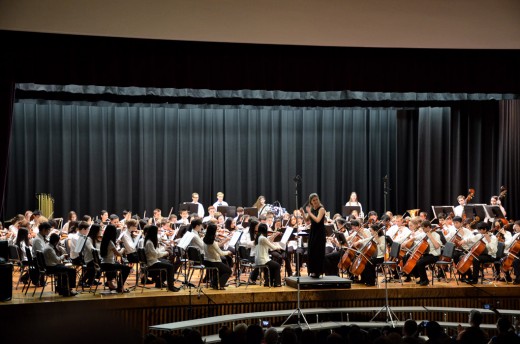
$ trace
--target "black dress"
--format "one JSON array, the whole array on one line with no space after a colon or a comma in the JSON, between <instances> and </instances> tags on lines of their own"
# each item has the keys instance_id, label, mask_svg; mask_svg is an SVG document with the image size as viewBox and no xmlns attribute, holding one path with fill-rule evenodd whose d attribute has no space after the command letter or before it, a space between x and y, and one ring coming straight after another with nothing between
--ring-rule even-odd
<instances>
[{"instance_id":1,"label":"black dress","mask_svg":"<svg viewBox=\"0 0 520 344\"><path fill-rule=\"evenodd\" d=\"M309 237L308 244L308 261L307 266L309 275L314 274L312 275L318 276L323 274L324 266L325 251L326 241L326 235L324 223L325 217L322 217L321 222L315 222L311 217L311 224ZM317 217L319 213L320 208L316 210L311 209L312 214Z\"/></svg>"}]
</instances>

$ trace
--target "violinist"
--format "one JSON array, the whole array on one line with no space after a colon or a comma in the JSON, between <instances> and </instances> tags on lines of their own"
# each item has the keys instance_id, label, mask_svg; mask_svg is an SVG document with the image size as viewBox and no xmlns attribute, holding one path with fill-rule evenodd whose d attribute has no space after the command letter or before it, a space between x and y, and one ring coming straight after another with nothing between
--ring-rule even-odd
<instances>
[{"instance_id":1,"label":"violinist","mask_svg":"<svg viewBox=\"0 0 520 344\"><path fill-rule=\"evenodd\" d=\"M139 263L137 251L137 245L140 238L133 238L132 233L138 230L137 221L132 219L127 219L129 220L125 220L125 227L122 234L121 239L120 239L125 249L125 254L129 263Z\"/></svg>"},{"instance_id":2,"label":"violinist","mask_svg":"<svg viewBox=\"0 0 520 344\"><path fill-rule=\"evenodd\" d=\"M195 234L191 241L189 245L191 246L195 246L196 247L202 252L204 251L204 244L201 235L203 227L201 219L195 219L193 220L192 220L189 229L188 227L188 231L193 232Z\"/></svg>"},{"instance_id":3,"label":"violinist","mask_svg":"<svg viewBox=\"0 0 520 344\"><path fill-rule=\"evenodd\" d=\"M421 242L424 238L427 238L428 249L424 253L418 260L415 266L411 272L415 277L420 279L416 283L422 286L426 286L429 285L429 281L426 270L427 266L436 262L440 256L441 250L441 243L439 234L432 229L430 221L423 221L421 226L424 233L424 235L419 238Z\"/></svg>"},{"instance_id":4,"label":"violinist","mask_svg":"<svg viewBox=\"0 0 520 344\"><path fill-rule=\"evenodd\" d=\"M509 240L505 240L505 248L504 253L506 258L508 255L511 247L518 239L520 235L520 220L515 221L513 228L514 233ZM515 258L512 265L515 276L515 280L512 283L516 285L520 284L520 259ZM510 272L508 270L506 273L506 281L511 282Z\"/></svg>"},{"instance_id":5,"label":"violinist","mask_svg":"<svg viewBox=\"0 0 520 344\"><path fill-rule=\"evenodd\" d=\"M158 208L155 208L153 212L153 217L149 220L148 224L152 224L158 226L160 225L160 221L162 220L162 210Z\"/></svg>"},{"instance_id":6,"label":"violinist","mask_svg":"<svg viewBox=\"0 0 520 344\"><path fill-rule=\"evenodd\" d=\"M473 260L473 267L472 278L466 281L467 283L472 284L476 284L478 281L479 273L482 266L486 263L494 261L496 257L497 247L497 238L489 233L489 229L488 224L484 222L480 222L477 226L478 234L474 236L463 240L464 243L470 243L474 244L481 240L486 244L486 248L483 253L474 259Z\"/></svg>"},{"instance_id":7,"label":"violinist","mask_svg":"<svg viewBox=\"0 0 520 344\"><path fill-rule=\"evenodd\" d=\"M385 249L385 245L384 230L379 228L379 226L375 224L370 226L370 232L371 236L360 240L359 243L363 245L367 243L371 240L375 241L377 245L377 253L372 257L368 257L370 258L369 262L365 266L365 268L361 274L361 282L368 286L376 286L376 268L377 264L381 264L384 259Z\"/></svg>"},{"instance_id":8,"label":"violinist","mask_svg":"<svg viewBox=\"0 0 520 344\"><path fill-rule=\"evenodd\" d=\"M460 217L462 217L464 209L464 207L466 204L466 197L463 195L459 195L457 198L458 204L454 209L454 215Z\"/></svg>"}]
</instances>

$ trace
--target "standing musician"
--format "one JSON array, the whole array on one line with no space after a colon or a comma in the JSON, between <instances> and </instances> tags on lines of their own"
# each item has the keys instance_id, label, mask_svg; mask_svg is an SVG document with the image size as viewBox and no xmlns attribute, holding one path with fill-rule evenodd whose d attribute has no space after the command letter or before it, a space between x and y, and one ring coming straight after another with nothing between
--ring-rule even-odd
<instances>
[{"instance_id":1,"label":"standing musician","mask_svg":"<svg viewBox=\"0 0 520 344\"><path fill-rule=\"evenodd\" d=\"M266 214L270 208L270 206L265 203L266 201L265 196L261 195L260 195L252 206L258 209L258 216Z\"/></svg>"},{"instance_id":2,"label":"standing musician","mask_svg":"<svg viewBox=\"0 0 520 344\"><path fill-rule=\"evenodd\" d=\"M308 245L308 264L307 264L309 276L313 278L319 278L323 272L324 266L326 235L324 224L325 216L326 211L320 201L319 197L316 193L312 193L309 197L309 205L307 208L307 219L309 219L311 224Z\"/></svg>"},{"instance_id":3,"label":"standing musician","mask_svg":"<svg viewBox=\"0 0 520 344\"><path fill-rule=\"evenodd\" d=\"M198 205L198 208L197 213L200 218L203 218L205 213L204 208L204 206L200 203L199 202L199 194L195 192L193 193L192 194L192 203Z\"/></svg>"},{"instance_id":4,"label":"standing musician","mask_svg":"<svg viewBox=\"0 0 520 344\"><path fill-rule=\"evenodd\" d=\"M369 261L365 266L365 268L361 274L361 282L368 286L376 286L376 265L381 264L384 260L385 249L385 245L384 230L380 228L377 224L370 225L370 230L371 236L360 240L359 243L363 245L367 243L372 239L376 242L377 246L377 250L376 254L372 257L368 257Z\"/></svg>"},{"instance_id":5,"label":"standing musician","mask_svg":"<svg viewBox=\"0 0 520 344\"><path fill-rule=\"evenodd\" d=\"M228 203L222 199L224 198L224 192L218 192L217 195L217 201L213 204L214 208L218 211L218 207L221 206L228 206Z\"/></svg>"},{"instance_id":6,"label":"standing musician","mask_svg":"<svg viewBox=\"0 0 520 344\"><path fill-rule=\"evenodd\" d=\"M466 205L466 197L463 195L459 195L457 198L458 204L454 209L454 215L460 217L464 216L463 215L464 206Z\"/></svg>"},{"instance_id":7,"label":"standing musician","mask_svg":"<svg viewBox=\"0 0 520 344\"><path fill-rule=\"evenodd\" d=\"M490 200L490 204L495 206L499 206L501 211L502 212L504 216L506 216L506 212L503 206L502 205L500 200L498 196L494 195L495 196L492 196Z\"/></svg>"},{"instance_id":8,"label":"standing musician","mask_svg":"<svg viewBox=\"0 0 520 344\"><path fill-rule=\"evenodd\" d=\"M471 243L471 246L481 240L481 238L486 245L486 248L483 253L474 259L473 260L473 268L472 279L466 281L467 283L472 284L477 284L481 267L486 263L494 261L497 251L497 246L498 242L497 238L489 233L489 229L488 224L484 222L477 223L478 234L463 240L464 243Z\"/></svg>"},{"instance_id":9,"label":"standing musician","mask_svg":"<svg viewBox=\"0 0 520 344\"><path fill-rule=\"evenodd\" d=\"M426 286L429 285L429 280L427 276L426 267L427 266L436 262L440 256L441 250L441 245L440 238L439 234L432 230L430 221L423 221L421 226L425 236L420 236L415 242L419 244L426 236L427 238L427 242L429 247L424 254L420 257L415 266L411 272L417 279L417 277L421 278L416 283L422 286Z\"/></svg>"},{"instance_id":10,"label":"standing musician","mask_svg":"<svg viewBox=\"0 0 520 344\"><path fill-rule=\"evenodd\" d=\"M364 217L364 215L361 203L358 200L357 194L356 192L352 192L349 199L346 203L345 206L359 206L360 208L360 210L358 216L362 218Z\"/></svg>"}]
</instances>

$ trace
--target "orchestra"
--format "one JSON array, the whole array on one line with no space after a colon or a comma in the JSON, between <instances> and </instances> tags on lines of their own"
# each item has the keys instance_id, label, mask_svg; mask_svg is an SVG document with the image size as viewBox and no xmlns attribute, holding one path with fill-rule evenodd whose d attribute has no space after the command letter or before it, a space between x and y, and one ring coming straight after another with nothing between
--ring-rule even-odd
<instances>
[{"instance_id":1,"label":"orchestra","mask_svg":"<svg viewBox=\"0 0 520 344\"><path fill-rule=\"evenodd\" d=\"M520 221L505 220L505 210L502 205L504 192L489 199L500 211L485 219L467 214L464 208L473 197L474 190L467 196L459 195L451 213L435 213L432 221L426 220L428 213L415 208L402 215L388 212L379 218L377 213L371 209L364 218L362 213L351 213L344 219L339 213L333 216L320 205L319 199L309 207L288 212L284 209L267 204L264 196L259 196L252 208L258 209L258 216L246 215L241 205L231 214L217 212L215 205L209 206L206 214L196 192L192 194L193 203L200 204L197 213L190 214L186 208L174 214L172 209L166 218L159 208L154 209L152 218L146 218L125 210L122 218L103 209L95 219L88 215L82 215L79 220L75 211L69 211L65 224L61 218L47 219L37 210L18 215L0 227L0 239L16 246L23 261L30 259L26 254L27 247L35 258L38 251L43 252L47 248L51 234L57 234L59 238L47 252L53 264L60 266L66 263L82 272L77 283L78 287L88 287L99 284L99 268L94 261L92 250L101 251L102 265L120 271L121 278L115 282L115 274L109 273L108 287L119 292L127 291L124 284L130 270L140 263L137 250L144 247L150 260L166 268L167 289L178 292L173 276L181 265L182 255L186 247L177 247L187 232L192 232L188 245L198 248L207 265L219 267L219 276L210 282L215 289L224 289L229 283L230 277L240 273L237 258L268 266L272 286L281 286L287 277L299 275L305 266L310 276L318 278L323 274L349 277L356 283L372 286L377 285L376 271L388 256L392 243L399 243L398 267L394 269L394 278L401 274L405 282L426 286L430 283L427 272L438 259L443 260L442 248L448 242L454 244L453 263L460 280L472 284L478 283L483 270L491 264L497 280L520 285ZM314 239L309 245L309 234L322 229L321 224L326 227L325 241ZM41 283L40 277L31 272L20 277L21 283ZM360 205L356 193L352 193L347 205ZM61 283L59 292L66 296L75 295ZM255 285L259 272L253 270L249 281ZM218 192L216 204L224 204L223 193ZM150 276L157 287L162 287L157 276ZM499 245L503 245L503 256L497 256ZM438 271L438 279L446 271ZM239 249L245 257L238 258Z\"/></svg>"}]
</instances>

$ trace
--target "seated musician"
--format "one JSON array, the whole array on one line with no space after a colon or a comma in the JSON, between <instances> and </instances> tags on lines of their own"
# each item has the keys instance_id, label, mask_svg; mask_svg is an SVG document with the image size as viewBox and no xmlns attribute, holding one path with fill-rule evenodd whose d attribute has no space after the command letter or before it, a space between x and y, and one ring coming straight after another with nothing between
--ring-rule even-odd
<instances>
[{"instance_id":1,"label":"seated musician","mask_svg":"<svg viewBox=\"0 0 520 344\"><path fill-rule=\"evenodd\" d=\"M175 277L174 277L176 269L173 264L168 261L160 258L167 256L167 252L158 250L158 230L157 226L153 225L149 225L147 233L145 237L144 243L144 247L146 255L147 263L150 267L166 269L166 276L162 276L162 278L166 277L167 283L167 287L169 291L178 292L180 289L174 286ZM156 282L156 287L161 289L162 285L160 283L161 279L157 277Z\"/></svg>"},{"instance_id":2,"label":"seated musician","mask_svg":"<svg viewBox=\"0 0 520 344\"><path fill-rule=\"evenodd\" d=\"M441 226L442 232L446 240L450 240L447 238L452 238L455 233L456 233L456 229L454 226L452 216L448 215L445 219L442 228Z\"/></svg>"},{"instance_id":3,"label":"seated musician","mask_svg":"<svg viewBox=\"0 0 520 344\"><path fill-rule=\"evenodd\" d=\"M504 244L505 244L505 256L506 258L509 253L509 249L511 248L511 245L515 243L518 239L520 235L520 220L517 221L516 220L513 227L514 233L510 240L506 240ZM513 270L515 275L515 279L512 283L516 285L520 284L520 259L516 258L513 262ZM511 278L508 271L506 274L506 280L508 275L510 280Z\"/></svg>"},{"instance_id":4,"label":"seated musician","mask_svg":"<svg viewBox=\"0 0 520 344\"><path fill-rule=\"evenodd\" d=\"M429 280L427 276L426 267L427 266L436 262L440 256L441 250L441 243L439 234L432 230L431 223L428 221L423 221L421 226L425 236L420 237L419 244L425 237L427 238L428 248L422 256L418 260L415 266L411 272L417 279L419 277L418 285L425 286L429 285Z\"/></svg>"},{"instance_id":5,"label":"seated musician","mask_svg":"<svg viewBox=\"0 0 520 344\"><path fill-rule=\"evenodd\" d=\"M385 249L385 245L384 230L380 228L377 224L372 224L369 229L372 237L365 238L358 241L363 245L373 239L377 245L377 252L372 258L371 256L369 262L365 266L365 268L361 274L361 282L368 286L376 286L376 268L377 264L381 264L384 260Z\"/></svg>"},{"instance_id":6,"label":"seated musician","mask_svg":"<svg viewBox=\"0 0 520 344\"><path fill-rule=\"evenodd\" d=\"M208 215L203 218L202 222L205 223L210 221L215 218L216 208L212 205L208 207Z\"/></svg>"},{"instance_id":7,"label":"seated musician","mask_svg":"<svg viewBox=\"0 0 520 344\"><path fill-rule=\"evenodd\" d=\"M115 257L118 256L120 257L124 249L120 251L117 250L115 244L117 237L117 232L116 227L109 223L104 230L102 241L100 246L101 266L105 270L108 281L109 290L116 290L119 292L130 292L126 289L123 289L124 284L129 274L131 269L129 266L117 263ZM116 277L116 271L121 271L121 278L117 280L117 287L113 281Z\"/></svg>"},{"instance_id":8,"label":"seated musician","mask_svg":"<svg viewBox=\"0 0 520 344\"><path fill-rule=\"evenodd\" d=\"M267 265L269 272L269 280L274 287L281 287L281 278L280 274L281 268L280 264L272 259L269 258L269 250L281 250L281 247L277 243L273 243L270 239L267 238L268 232L268 228L266 224L263 223L258 226L258 230L257 235L255 239L256 248L255 257L255 265ZM266 279L264 286L269 286Z\"/></svg>"},{"instance_id":9,"label":"seated musician","mask_svg":"<svg viewBox=\"0 0 520 344\"><path fill-rule=\"evenodd\" d=\"M195 234L191 241L189 245L192 246L197 247L202 253L204 250L204 244L200 235L202 231L203 227L201 219L196 219L191 221L190 228L189 226L188 231L193 232Z\"/></svg>"},{"instance_id":10,"label":"seated musician","mask_svg":"<svg viewBox=\"0 0 520 344\"><path fill-rule=\"evenodd\" d=\"M473 233L468 229L462 225L462 218L456 215L453 219L453 225L455 229L455 233L457 233L457 237L463 238L459 241L459 245L456 244L455 250L453 254L453 260L456 265L459 261L461 256L471 248L471 244L468 242L466 242L463 240L474 237ZM464 281L471 278L472 274L471 273L471 269L469 269L465 274L461 276L460 280ZM445 237L449 241L455 242L452 235L452 237Z\"/></svg>"},{"instance_id":11,"label":"seated musician","mask_svg":"<svg viewBox=\"0 0 520 344\"><path fill-rule=\"evenodd\" d=\"M390 239L391 237L392 242L397 242L401 244L411 235L411 232L409 228L404 225L402 215L397 215L395 216L394 217L394 225L387 230L386 234Z\"/></svg>"},{"instance_id":12,"label":"seated musician","mask_svg":"<svg viewBox=\"0 0 520 344\"><path fill-rule=\"evenodd\" d=\"M136 248L138 243L138 238L134 239L132 236L132 232L137 231L137 221L132 219L127 219L129 220L125 220L125 227L123 228L123 232L120 240L123 245L125 249L124 252L126 256L129 263L138 263L139 261Z\"/></svg>"},{"instance_id":13,"label":"seated musician","mask_svg":"<svg viewBox=\"0 0 520 344\"><path fill-rule=\"evenodd\" d=\"M219 247L217 242L215 241L217 232L217 227L214 223L210 223L207 228L206 233L203 240L204 244L204 265L211 267L218 267L218 276L213 275L213 279L211 282L212 288L223 290L228 280L231 275L232 271L230 267L222 262L222 257L233 254L229 251L222 251ZM217 276L219 282L217 284Z\"/></svg>"},{"instance_id":14,"label":"seated musician","mask_svg":"<svg viewBox=\"0 0 520 344\"><path fill-rule=\"evenodd\" d=\"M472 279L466 281L471 284L477 284L481 267L486 263L494 261L496 257L497 249L497 245L498 241L496 237L490 234L488 224L484 222L480 222L477 226L478 234L473 237L463 240L466 242L470 242L475 245L481 238L486 245L486 248L483 253L474 259L473 260L473 268Z\"/></svg>"},{"instance_id":15,"label":"seated musician","mask_svg":"<svg viewBox=\"0 0 520 344\"><path fill-rule=\"evenodd\" d=\"M76 284L76 269L67 267L62 263L68 256L67 254L63 254L59 250L57 246L61 237L57 234L50 234L49 243L44 247L43 253L47 270L52 273L66 272L68 276L68 286L67 283L67 279L60 274L57 277L57 285L56 289L59 294L63 296L74 296L78 294L72 290Z\"/></svg>"}]
</instances>

